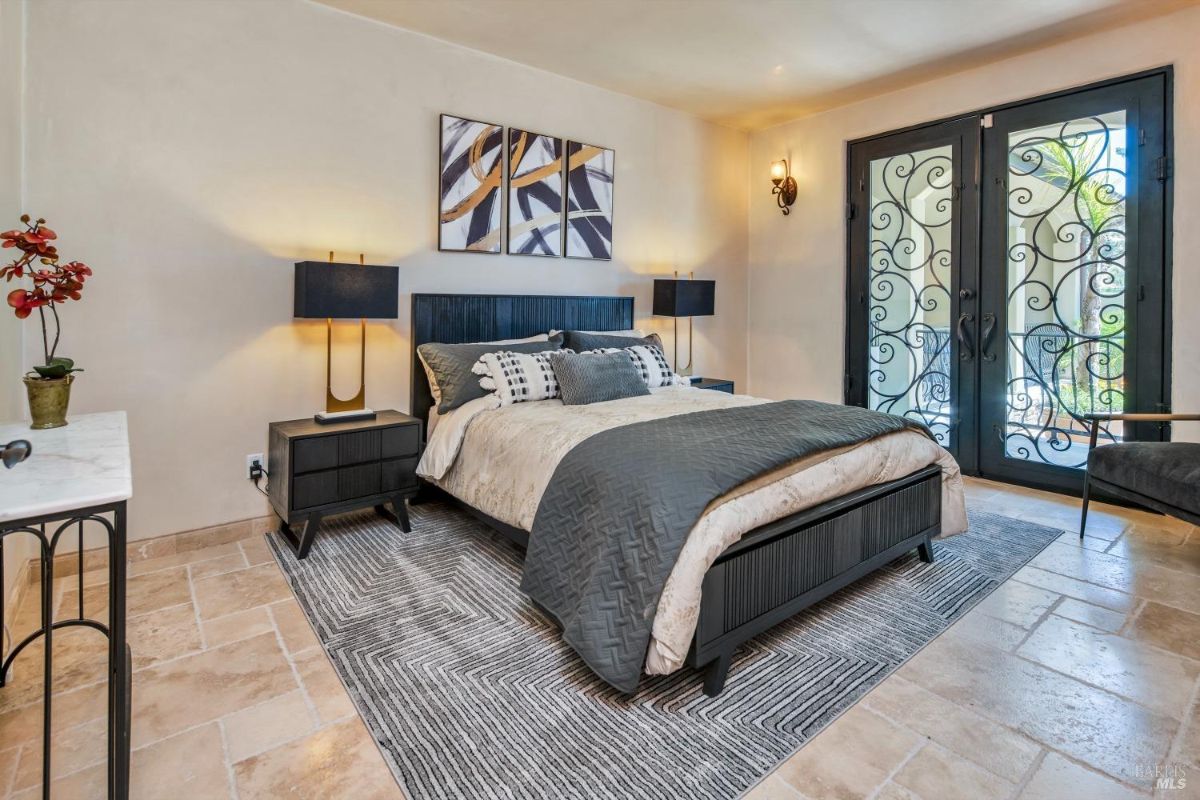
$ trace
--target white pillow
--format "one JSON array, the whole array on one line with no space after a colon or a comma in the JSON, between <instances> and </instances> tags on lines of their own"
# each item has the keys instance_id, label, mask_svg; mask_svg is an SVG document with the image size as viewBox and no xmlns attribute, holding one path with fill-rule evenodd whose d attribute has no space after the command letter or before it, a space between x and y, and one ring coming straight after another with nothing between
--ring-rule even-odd
<instances>
[{"instance_id":1,"label":"white pillow","mask_svg":"<svg viewBox=\"0 0 1200 800\"><path fill-rule=\"evenodd\" d=\"M434 402L433 406L435 409L440 406L442 401L440 388L437 383L434 372L429 367L418 350L418 357L426 373ZM506 345L548 341L551 334L539 334L530 337L489 342L477 342L468 344ZM426 437L432 431L433 423L431 423L427 432Z\"/></svg>"},{"instance_id":2,"label":"white pillow","mask_svg":"<svg viewBox=\"0 0 1200 800\"><path fill-rule=\"evenodd\" d=\"M687 379L673 373L661 349L653 346L637 345L625 348L604 348L587 352L608 353L625 351L638 368L644 382L651 389L665 386L678 385L691 385Z\"/></svg>"},{"instance_id":3,"label":"white pillow","mask_svg":"<svg viewBox=\"0 0 1200 800\"><path fill-rule=\"evenodd\" d=\"M473 373L480 376L480 385L484 390L496 393L502 407L520 402L554 399L560 396L559 386L549 359L549 354L553 352L571 352L559 350L528 354L508 351L483 354L472 368Z\"/></svg>"}]
</instances>

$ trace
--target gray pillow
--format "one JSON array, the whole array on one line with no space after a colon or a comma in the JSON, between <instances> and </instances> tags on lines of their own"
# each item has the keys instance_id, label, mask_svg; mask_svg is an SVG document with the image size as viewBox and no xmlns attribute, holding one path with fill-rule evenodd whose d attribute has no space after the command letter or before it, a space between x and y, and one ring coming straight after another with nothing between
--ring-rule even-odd
<instances>
[{"instance_id":1,"label":"gray pillow","mask_svg":"<svg viewBox=\"0 0 1200 800\"><path fill-rule=\"evenodd\" d=\"M616 336L601 334L595 334L578 331L564 331L564 347L579 352L608 348L624 348L641 345L658 347L661 351L663 347L661 339L656 333L645 337Z\"/></svg>"},{"instance_id":2,"label":"gray pillow","mask_svg":"<svg viewBox=\"0 0 1200 800\"><path fill-rule=\"evenodd\" d=\"M443 414L488 393L479 386L479 377L472 373L473 366L483 354L505 351L521 353L535 353L560 350L562 346L562 334L557 334L546 341L510 344L486 343L452 344L428 343L418 346L418 353L425 367L432 386L436 386L440 397L437 412Z\"/></svg>"},{"instance_id":3,"label":"gray pillow","mask_svg":"<svg viewBox=\"0 0 1200 800\"><path fill-rule=\"evenodd\" d=\"M638 369L626 352L602 354L578 354L558 351L548 356L560 389L563 405L582 405L630 397L648 395L649 391Z\"/></svg>"}]
</instances>

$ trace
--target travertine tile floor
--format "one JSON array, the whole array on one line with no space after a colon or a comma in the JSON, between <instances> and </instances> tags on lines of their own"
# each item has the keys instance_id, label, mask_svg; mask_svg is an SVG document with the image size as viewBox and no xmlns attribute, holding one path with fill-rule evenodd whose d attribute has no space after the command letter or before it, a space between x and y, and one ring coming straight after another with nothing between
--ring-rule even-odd
<instances>
[{"instance_id":1,"label":"travertine tile floor","mask_svg":"<svg viewBox=\"0 0 1200 800\"><path fill-rule=\"evenodd\" d=\"M1164 517L1107 506L1095 508L1083 546L1077 539L1078 500L974 480L968 482L970 506L1060 527L1069 532L747 794L754 800L870 797L884 799L1200 797L1200 530ZM402 796L260 537L133 563L129 583L130 635L135 654L132 777L134 798L389 798ZM74 687L56 695L53 794L61 798L103 797L104 735L103 640L92 631L75 629L56 634L56 671L60 685ZM40 653L33 647L19 658L16 682L0 691L0 797L40 797ZM105 572L85 572L84 598L89 616L103 614ZM78 606L76 580L68 577L57 588L60 614ZM18 636L33 627L37 611L31 592L18 617ZM1155 788L1157 775L1175 782Z\"/></svg>"}]
</instances>

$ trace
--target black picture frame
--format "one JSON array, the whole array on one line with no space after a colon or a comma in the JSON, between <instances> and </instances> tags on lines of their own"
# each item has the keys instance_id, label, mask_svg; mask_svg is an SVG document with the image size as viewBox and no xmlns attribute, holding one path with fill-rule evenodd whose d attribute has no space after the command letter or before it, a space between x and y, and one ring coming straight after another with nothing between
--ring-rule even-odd
<instances>
[{"instance_id":1,"label":"black picture frame","mask_svg":"<svg viewBox=\"0 0 1200 800\"><path fill-rule=\"evenodd\" d=\"M564 257L571 259L613 261L614 238L613 227L615 211L615 150L598 145L593 145L570 139L566 142L564 165L565 174L564 199L563 249ZM590 162L590 158L572 170L570 161L573 147L594 148L611 156L611 164L608 180L610 185L608 213L605 217L605 225L575 223L571 218L572 194L580 191L582 202L587 202L592 193L588 189L588 183L585 179L584 164ZM592 239L594 243L587 253L573 253L571 234L573 229L578 230L583 238ZM595 240L598 236L599 240L607 239L607 246L603 254L597 255ZM603 227L607 227L607 238L604 232ZM585 211L590 209L581 208L577 210Z\"/></svg>"},{"instance_id":2,"label":"black picture frame","mask_svg":"<svg viewBox=\"0 0 1200 800\"><path fill-rule=\"evenodd\" d=\"M503 189L505 185L506 143L505 128L498 124L445 113L439 115L439 136L437 190L437 251L442 252L459 252L497 255L504 252L504 238ZM452 186L458 182L458 176L464 173L469 165L469 159L463 160L463 152L453 157L447 151L447 120L485 127L481 134L498 137L496 143L487 145L485 153L496 149L496 160L487 174L498 170L499 179L495 187L477 202L485 207L472 211L470 227L463 237L463 246L453 246L459 242L446 243L446 220L442 219L447 212L446 199L448 192L445 182L450 178ZM484 249L470 246L472 236L495 236L495 246ZM478 225L492 215L491 204L495 204L495 226L479 233ZM475 220L482 210L487 216Z\"/></svg>"},{"instance_id":3,"label":"black picture frame","mask_svg":"<svg viewBox=\"0 0 1200 800\"><path fill-rule=\"evenodd\" d=\"M510 255L527 256L543 258L555 258L562 257L565 249L565 221L564 217L566 192L565 166L566 140L562 137L558 137L509 126L506 150L508 162L505 172L505 252ZM518 136L527 136L537 140L549 140L558 144L558 168L555 174L558 180L557 197L557 220L554 241L557 252L524 252L513 248L514 200L519 207L520 202L514 195L512 183L515 176L514 172L520 162L514 163L514 149L517 145Z\"/></svg>"}]
</instances>

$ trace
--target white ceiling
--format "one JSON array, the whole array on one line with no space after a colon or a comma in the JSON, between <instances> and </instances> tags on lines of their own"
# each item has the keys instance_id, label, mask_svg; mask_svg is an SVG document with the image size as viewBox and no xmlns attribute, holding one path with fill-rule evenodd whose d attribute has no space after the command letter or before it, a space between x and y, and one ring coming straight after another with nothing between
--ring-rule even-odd
<instances>
[{"instance_id":1,"label":"white ceiling","mask_svg":"<svg viewBox=\"0 0 1200 800\"><path fill-rule=\"evenodd\" d=\"M746 129L761 128L1070 37L1190 5L1197 0L318 0L326 5L695 114L700 117Z\"/></svg>"}]
</instances>

